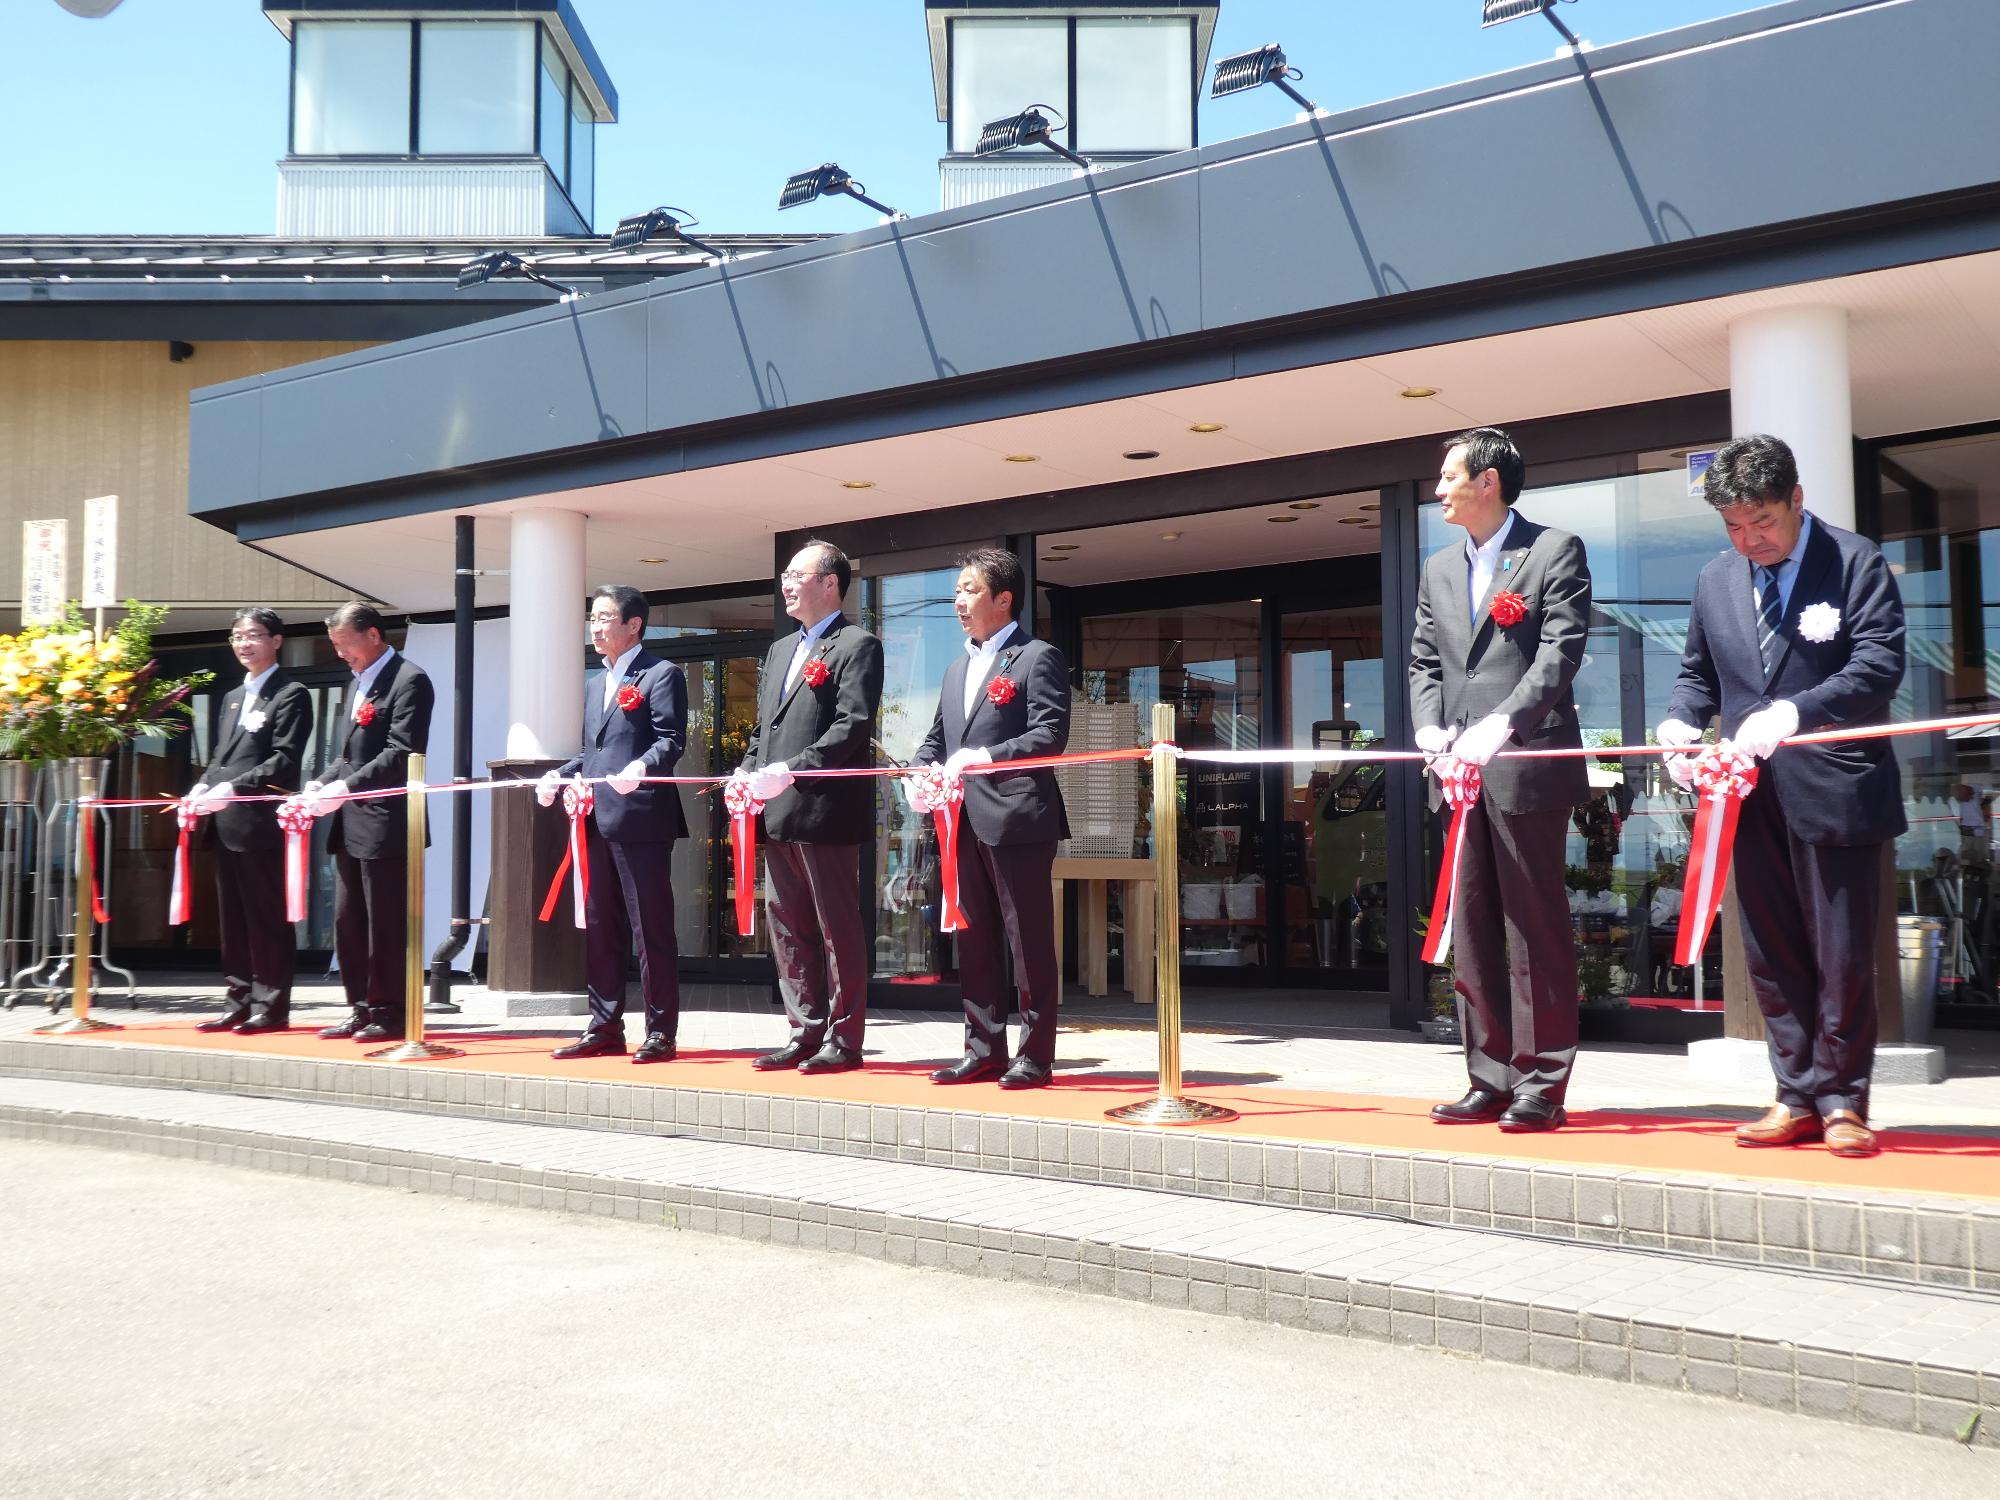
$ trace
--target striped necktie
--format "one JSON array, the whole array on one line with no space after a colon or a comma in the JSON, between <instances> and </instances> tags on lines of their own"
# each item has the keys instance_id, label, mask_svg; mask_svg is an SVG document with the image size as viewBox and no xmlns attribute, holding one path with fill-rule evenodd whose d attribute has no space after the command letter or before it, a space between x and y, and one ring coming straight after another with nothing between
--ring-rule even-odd
<instances>
[{"instance_id":1,"label":"striped necktie","mask_svg":"<svg viewBox=\"0 0 2000 1500\"><path fill-rule=\"evenodd\" d=\"M1767 676L1774 668L1782 646L1782 640L1779 634L1783 611L1776 570L1759 565L1756 570L1760 603L1759 612L1759 637L1760 653Z\"/></svg>"}]
</instances>

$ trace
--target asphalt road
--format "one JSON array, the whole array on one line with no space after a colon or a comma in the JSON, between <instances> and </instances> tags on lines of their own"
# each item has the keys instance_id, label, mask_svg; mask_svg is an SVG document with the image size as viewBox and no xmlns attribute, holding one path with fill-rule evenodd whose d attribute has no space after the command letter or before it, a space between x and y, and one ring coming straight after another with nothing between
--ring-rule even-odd
<instances>
[{"instance_id":1,"label":"asphalt road","mask_svg":"<svg viewBox=\"0 0 2000 1500\"><path fill-rule=\"evenodd\" d=\"M1591 1497L1921 1494L1928 1500L2000 1495L2000 1455L1707 1400L1045 1289L676 1231L52 1144L0 1141L0 1497L127 1497L477 1497L1047 1495Z\"/></svg>"}]
</instances>

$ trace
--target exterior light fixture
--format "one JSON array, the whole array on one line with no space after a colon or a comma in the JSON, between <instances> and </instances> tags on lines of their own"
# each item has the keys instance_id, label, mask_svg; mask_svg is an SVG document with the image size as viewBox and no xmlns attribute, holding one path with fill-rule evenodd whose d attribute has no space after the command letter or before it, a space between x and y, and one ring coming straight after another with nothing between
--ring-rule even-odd
<instances>
[{"instance_id":1,"label":"exterior light fixture","mask_svg":"<svg viewBox=\"0 0 2000 1500\"><path fill-rule=\"evenodd\" d=\"M1042 145L1087 172L1091 165L1085 158L1071 151L1053 139L1048 118L1043 112L1044 106L1032 105L1019 114L987 123L983 126L974 151L975 156L986 157L1033 144Z\"/></svg>"},{"instance_id":2,"label":"exterior light fixture","mask_svg":"<svg viewBox=\"0 0 2000 1500\"><path fill-rule=\"evenodd\" d=\"M1213 422L1198 422L1188 426L1188 432L1206 435L1220 432L1225 430L1225 424Z\"/></svg>"},{"instance_id":3,"label":"exterior light fixture","mask_svg":"<svg viewBox=\"0 0 2000 1500\"><path fill-rule=\"evenodd\" d=\"M1004 462L1019 464L1033 463L1039 461L1039 456L1034 454L1018 453L1004 456Z\"/></svg>"},{"instance_id":4,"label":"exterior light fixture","mask_svg":"<svg viewBox=\"0 0 2000 1500\"><path fill-rule=\"evenodd\" d=\"M1381 508L1381 501L1364 501L1359 504L1358 509L1363 512L1379 512Z\"/></svg>"},{"instance_id":5,"label":"exterior light fixture","mask_svg":"<svg viewBox=\"0 0 2000 1500\"><path fill-rule=\"evenodd\" d=\"M1054 552L1072 552L1080 549L1081 544L1066 543L1062 544L1051 543L1048 549Z\"/></svg>"},{"instance_id":6,"label":"exterior light fixture","mask_svg":"<svg viewBox=\"0 0 2000 1500\"><path fill-rule=\"evenodd\" d=\"M1070 560L1067 555L1063 554L1044 555L1037 560L1043 563L1060 563Z\"/></svg>"},{"instance_id":7,"label":"exterior light fixture","mask_svg":"<svg viewBox=\"0 0 2000 1500\"><path fill-rule=\"evenodd\" d=\"M1416 400L1433 398L1439 394L1439 388L1424 386L1414 386L1403 389L1400 394L1403 399Z\"/></svg>"},{"instance_id":8,"label":"exterior light fixture","mask_svg":"<svg viewBox=\"0 0 2000 1500\"><path fill-rule=\"evenodd\" d=\"M1320 508L1320 502L1313 501L1288 502L1288 508L1297 511L1310 511Z\"/></svg>"},{"instance_id":9,"label":"exterior light fixture","mask_svg":"<svg viewBox=\"0 0 2000 1500\"><path fill-rule=\"evenodd\" d=\"M579 295L574 288L548 278L515 253L503 251L482 253L459 270L456 283L457 290L462 291L477 287L497 277L518 276L559 291L567 301Z\"/></svg>"},{"instance_id":10,"label":"exterior light fixture","mask_svg":"<svg viewBox=\"0 0 2000 1500\"><path fill-rule=\"evenodd\" d=\"M1295 515L1273 515L1265 517L1268 523L1275 524L1288 524L1295 523L1301 518Z\"/></svg>"},{"instance_id":11,"label":"exterior light fixture","mask_svg":"<svg viewBox=\"0 0 2000 1500\"><path fill-rule=\"evenodd\" d=\"M1168 531L1160 534L1160 540L1164 542L1176 542L1181 539L1182 535L1181 531Z\"/></svg>"},{"instance_id":12,"label":"exterior light fixture","mask_svg":"<svg viewBox=\"0 0 2000 1500\"><path fill-rule=\"evenodd\" d=\"M844 194L864 203L888 219L904 217L892 208L867 195L864 184L857 183L846 170L833 163L826 163L816 168L791 176L782 190L779 202L780 211L812 202L830 193Z\"/></svg>"},{"instance_id":13,"label":"exterior light fixture","mask_svg":"<svg viewBox=\"0 0 2000 1500\"><path fill-rule=\"evenodd\" d=\"M1580 50L1581 44L1576 36L1554 13L1553 7L1559 0L1482 0L1482 29L1539 13L1558 31L1573 50ZM1574 3L1574 0L1562 0L1562 3Z\"/></svg>"},{"instance_id":14,"label":"exterior light fixture","mask_svg":"<svg viewBox=\"0 0 2000 1500\"><path fill-rule=\"evenodd\" d=\"M668 207L660 207L640 215L624 218L619 221L610 239L609 248L613 251L631 251L640 248L656 235L665 235L710 256L719 262L728 259L726 253L686 233L685 226L700 222L684 210Z\"/></svg>"},{"instance_id":15,"label":"exterior light fixture","mask_svg":"<svg viewBox=\"0 0 2000 1500\"><path fill-rule=\"evenodd\" d=\"M642 564L657 565L665 563L667 559L663 557L641 557L637 560Z\"/></svg>"},{"instance_id":16,"label":"exterior light fixture","mask_svg":"<svg viewBox=\"0 0 2000 1500\"><path fill-rule=\"evenodd\" d=\"M1272 44L1259 49L1222 60L1216 64L1212 80L1211 99L1255 88L1266 83L1273 84L1309 113L1318 114L1318 106L1293 87L1291 81L1303 77L1299 71L1289 65L1280 46Z\"/></svg>"},{"instance_id":17,"label":"exterior light fixture","mask_svg":"<svg viewBox=\"0 0 2000 1500\"><path fill-rule=\"evenodd\" d=\"M851 490L863 490L875 488L875 482L862 479L849 479L841 482L843 488Z\"/></svg>"}]
</instances>

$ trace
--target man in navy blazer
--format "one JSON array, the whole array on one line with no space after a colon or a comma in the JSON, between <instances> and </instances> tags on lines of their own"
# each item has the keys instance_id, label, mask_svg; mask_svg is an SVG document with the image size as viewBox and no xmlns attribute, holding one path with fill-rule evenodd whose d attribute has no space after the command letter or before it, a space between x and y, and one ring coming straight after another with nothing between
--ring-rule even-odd
<instances>
[{"instance_id":1,"label":"man in navy blazer","mask_svg":"<svg viewBox=\"0 0 2000 1500\"><path fill-rule=\"evenodd\" d=\"M553 1052L558 1059L625 1054L623 1022L628 961L636 937L647 1032L634 1063L664 1062L675 1057L679 1004L676 939L671 874L673 842L688 832L677 787L641 784L674 773L686 743L686 686L681 667L645 652L641 644L649 614L644 595L632 586L605 585L592 595L589 619L592 641L607 669L586 695L583 752L543 775L536 791L544 807L555 802L565 777L606 778L594 788L587 833L591 878L586 904L586 969L592 1020L579 1039Z\"/></svg>"},{"instance_id":2,"label":"man in navy blazer","mask_svg":"<svg viewBox=\"0 0 2000 1500\"><path fill-rule=\"evenodd\" d=\"M1759 434L1735 440L1718 451L1705 479L1705 499L1722 515L1734 550L1708 563L1697 580L1679 678L1658 738L1666 746L1691 746L1718 712L1723 736L1763 760L1759 780L1740 811L1734 858L1751 986L1764 1016L1778 1100L1765 1117L1736 1131L1739 1145L1765 1148L1821 1139L1838 1156L1870 1156L1878 1147L1866 1122L1877 1027L1872 971L1881 892L1881 845L1907 829L1897 761L1888 739L1779 746L1791 734L1883 722L1905 670L1905 614L1895 579L1876 545L1807 513L1793 453L1781 439ZM1693 762L1678 754L1667 759L1676 779L1688 785Z\"/></svg>"},{"instance_id":3,"label":"man in navy blazer","mask_svg":"<svg viewBox=\"0 0 2000 1500\"><path fill-rule=\"evenodd\" d=\"M957 848L960 904L968 925L956 935L968 1050L959 1062L931 1074L934 1082L953 1084L996 1078L1007 1089L1043 1086L1051 1077L1060 989L1051 880L1057 842L1070 834L1054 770L1042 769L964 776ZM1013 552L984 547L967 555L957 580L954 606L966 639L966 654L948 666L934 723L911 763L961 772L968 766L1061 754L1067 747L1071 705L1068 664L1056 646L1027 637L1017 624L1025 589L1024 569ZM1005 962L1011 948L1024 1028L1017 1058L1008 1066Z\"/></svg>"}]
</instances>

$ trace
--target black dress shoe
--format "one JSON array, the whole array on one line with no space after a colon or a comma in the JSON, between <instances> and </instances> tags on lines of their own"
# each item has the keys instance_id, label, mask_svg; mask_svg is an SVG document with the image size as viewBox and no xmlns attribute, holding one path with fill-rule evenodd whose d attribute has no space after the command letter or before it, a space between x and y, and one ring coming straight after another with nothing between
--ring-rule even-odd
<instances>
[{"instance_id":1,"label":"black dress shoe","mask_svg":"<svg viewBox=\"0 0 2000 1500\"><path fill-rule=\"evenodd\" d=\"M676 1041L660 1033L650 1033L631 1059L635 1065L675 1060L676 1055Z\"/></svg>"},{"instance_id":2,"label":"black dress shoe","mask_svg":"<svg viewBox=\"0 0 2000 1500\"><path fill-rule=\"evenodd\" d=\"M999 1078L1007 1069L1009 1059L999 1054L983 1058L968 1054L955 1064L932 1072L930 1078L932 1082L940 1084L962 1084Z\"/></svg>"},{"instance_id":3,"label":"black dress shoe","mask_svg":"<svg viewBox=\"0 0 2000 1500\"><path fill-rule=\"evenodd\" d=\"M260 1008L235 1028L236 1034L248 1035L287 1030L290 1026L288 1006L277 1005Z\"/></svg>"},{"instance_id":4,"label":"black dress shoe","mask_svg":"<svg viewBox=\"0 0 2000 1500\"><path fill-rule=\"evenodd\" d=\"M550 1056L559 1060L564 1060L602 1056L625 1055L627 1048L622 1032L607 1030L603 1031L587 1031L573 1042L553 1050Z\"/></svg>"},{"instance_id":5,"label":"black dress shoe","mask_svg":"<svg viewBox=\"0 0 2000 1500\"><path fill-rule=\"evenodd\" d=\"M353 1039L370 1024L369 1013L365 1006L354 1010L348 1019L335 1025L320 1030L317 1035L323 1039Z\"/></svg>"},{"instance_id":6,"label":"black dress shoe","mask_svg":"<svg viewBox=\"0 0 2000 1500\"><path fill-rule=\"evenodd\" d=\"M1050 1083L1051 1071L1049 1067L1026 1057L1019 1057L999 1080L999 1086L1003 1089L1013 1090L1042 1087Z\"/></svg>"},{"instance_id":7,"label":"black dress shoe","mask_svg":"<svg viewBox=\"0 0 2000 1500\"><path fill-rule=\"evenodd\" d=\"M1461 1099L1453 1103L1435 1105L1429 1113L1434 1122L1449 1124L1491 1122L1499 1119L1511 1107L1507 1096L1473 1085Z\"/></svg>"},{"instance_id":8,"label":"black dress shoe","mask_svg":"<svg viewBox=\"0 0 2000 1500\"><path fill-rule=\"evenodd\" d=\"M250 1002L245 1001L220 1017L214 1017L198 1023L195 1028L198 1032L213 1033L234 1030L252 1017L253 1007Z\"/></svg>"},{"instance_id":9,"label":"black dress shoe","mask_svg":"<svg viewBox=\"0 0 2000 1500\"><path fill-rule=\"evenodd\" d=\"M819 1051L799 1064L798 1071L802 1074L826 1074L856 1070L862 1067L863 1061L860 1052L829 1043Z\"/></svg>"},{"instance_id":10,"label":"black dress shoe","mask_svg":"<svg viewBox=\"0 0 2000 1500\"><path fill-rule=\"evenodd\" d=\"M795 1041L773 1052L759 1056L753 1060L753 1068L764 1071L771 1071L795 1068L814 1056L819 1049L818 1045Z\"/></svg>"},{"instance_id":11,"label":"black dress shoe","mask_svg":"<svg viewBox=\"0 0 2000 1500\"><path fill-rule=\"evenodd\" d=\"M392 1026L379 1021L372 1021L353 1033L352 1039L358 1042L368 1043L386 1041L401 1041L407 1039L404 1027L400 1025Z\"/></svg>"},{"instance_id":12,"label":"black dress shoe","mask_svg":"<svg viewBox=\"0 0 2000 1500\"><path fill-rule=\"evenodd\" d=\"M1516 1099L1499 1119L1499 1130L1510 1133L1539 1132L1558 1129L1567 1124L1567 1113L1561 1105L1537 1096L1524 1096Z\"/></svg>"}]
</instances>

